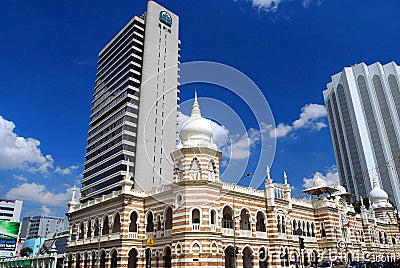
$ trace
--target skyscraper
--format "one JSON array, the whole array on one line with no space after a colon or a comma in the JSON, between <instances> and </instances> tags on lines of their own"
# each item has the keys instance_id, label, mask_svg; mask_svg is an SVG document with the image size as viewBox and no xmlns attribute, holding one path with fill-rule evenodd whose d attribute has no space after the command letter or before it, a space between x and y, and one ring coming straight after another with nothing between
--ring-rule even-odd
<instances>
[{"instance_id":1,"label":"skyscraper","mask_svg":"<svg viewBox=\"0 0 400 268\"><path fill-rule=\"evenodd\" d=\"M377 180L381 186L388 194L390 199L400 208L400 183L399 179L400 167L400 94L399 88L400 78L400 67L393 62L382 66L379 62L368 66L364 63L357 64L347 68L332 77L332 81L327 85L327 89L323 92L327 110L330 127L339 174L342 183L349 191L357 196L366 196L372 188L373 180Z\"/></svg>"},{"instance_id":2,"label":"skyscraper","mask_svg":"<svg viewBox=\"0 0 400 268\"><path fill-rule=\"evenodd\" d=\"M176 129L177 119L179 46L180 42L178 38L179 24L179 17L153 1L148 1L147 10L143 15L133 17L123 28L99 53L98 68L90 124L88 143L86 150L81 193L81 202L107 194L120 189L119 183L126 174L128 165L134 181L134 189L146 189L169 182L174 176L169 154L176 148Z\"/></svg>"}]
</instances>

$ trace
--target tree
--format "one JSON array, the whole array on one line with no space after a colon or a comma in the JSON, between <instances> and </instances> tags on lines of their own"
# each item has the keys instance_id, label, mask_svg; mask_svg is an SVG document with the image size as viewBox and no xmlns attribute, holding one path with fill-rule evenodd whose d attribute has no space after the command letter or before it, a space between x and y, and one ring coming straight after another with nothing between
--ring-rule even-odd
<instances>
[{"instance_id":1,"label":"tree","mask_svg":"<svg viewBox=\"0 0 400 268\"><path fill-rule=\"evenodd\" d=\"M33 252L33 249L29 247L25 247L21 249L20 252L20 256L22 257L26 257L30 256Z\"/></svg>"}]
</instances>

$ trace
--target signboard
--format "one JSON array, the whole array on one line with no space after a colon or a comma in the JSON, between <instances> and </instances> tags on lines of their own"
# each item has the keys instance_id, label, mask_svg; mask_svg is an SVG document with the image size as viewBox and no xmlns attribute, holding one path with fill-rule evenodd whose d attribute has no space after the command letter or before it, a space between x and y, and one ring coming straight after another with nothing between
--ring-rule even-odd
<instances>
[{"instance_id":1,"label":"signboard","mask_svg":"<svg viewBox=\"0 0 400 268\"><path fill-rule=\"evenodd\" d=\"M172 18L170 14L166 11L161 11L159 17L160 21L168 26L171 26L172 24Z\"/></svg>"},{"instance_id":2,"label":"signboard","mask_svg":"<svg viewBox=\"0 0 400 268\"><path fill-rule=\"evenodd\" d=\"M0 251L15 251L17 245L19 230L20 224L19 222L15 222L5 221L0 220Z\"/></svg>"},{"instance_id":3,"label":"signboard","mask_svg":"<svg viewBox=\"0 0 400 268\"><path fill-rule=\"evenodd\" d=\"M151 237L149 237L146 241L147 245L149 246L153 246L154 244L154 239Z\"/></svg>"}]
</instances>

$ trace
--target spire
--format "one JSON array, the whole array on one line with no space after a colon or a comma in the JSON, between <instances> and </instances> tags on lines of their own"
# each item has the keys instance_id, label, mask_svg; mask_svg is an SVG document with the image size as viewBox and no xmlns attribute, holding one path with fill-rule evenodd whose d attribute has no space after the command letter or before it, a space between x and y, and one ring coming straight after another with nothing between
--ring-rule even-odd
<instances>
[{"instance_id":1,"label":"spire","mask_svg":"<svg viewBox=\"0 0 400 268\"><path fill-rule=\"evenodd\" d=\"M267 180L271 180L270 173L270 169L268 165L266 170L267 174Z\"/></svg>"},{"instance_id":2,"label":"spire","mask_svg":"<svg viewBox=\"0 0 400 268\"><path fill-rule=\"evenodd\" d=\"M288 184L287 181L287 175L285 171L284 172L284 176L283 174L284 179L284 183L285 185Z\"/></svg>"},{"instance_id":3,"label":"spire","mask_svg":"<svg viewBox=\"0 0 400 268\"><path fill-rule=\"evenodd\" d=\"M131 176L130 171L130 162L128 158L127 165L127 170L125 178L125 180L130 180Z\"/></svg>"},{"instance_id":4,"label":"spire","mask_svg":"<svg viewBox=\"0 0 400 268\"><path fill-rule=\"evenodd\" d=\"M197 98L197 92L195 89L195 97L192 109L191 117L192 115L192 117L196 117L201 116L201 113Z\"/></svg>"},{"instance_id":5,"label":"spire","mask_svg":"<svg viewBox=\"0 0 400 268\"><path fill-rule=\"evenodd\" d=\"M74 185L72 193L72 197L71 197L70 201L75 201L76 187L76 185Z\"/></svg>"}]
</instances>

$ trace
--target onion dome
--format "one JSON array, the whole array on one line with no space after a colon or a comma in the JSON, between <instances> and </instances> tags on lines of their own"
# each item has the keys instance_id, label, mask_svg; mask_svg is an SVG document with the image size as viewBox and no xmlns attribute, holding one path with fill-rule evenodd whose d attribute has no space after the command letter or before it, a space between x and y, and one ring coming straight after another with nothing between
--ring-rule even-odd
<instances>
[{"instance_id":1,"label":"onion dome","mask_svg":"<svg viewBox=\"0 0 400 268\"><path fill-rule=\"evenodd\" d=\"M374 179L373 184L374 187L369 194L369 198L371 202L372 205L371 206L372 208L391 207L391 205L388 201L388 195L384 190L380 188L378 183L376 179Z\"/></svg>"},{"instance_id":2,"label":"onion dome","mask_svg":"<svg viewBox=\"0 0 400 268\"><path fill-rule=\"evenodd\" d=\"M183 125L180 131L179 138L180 136L181 144L177 147L206 147L214 149L218 149L213 141L213 131L210 122L206 119L201 116L200 106L199 106L197 98L197 94L195 91L195 99L193 104L191 116L189 118Z\"/></svg>"}]
</instances>

